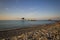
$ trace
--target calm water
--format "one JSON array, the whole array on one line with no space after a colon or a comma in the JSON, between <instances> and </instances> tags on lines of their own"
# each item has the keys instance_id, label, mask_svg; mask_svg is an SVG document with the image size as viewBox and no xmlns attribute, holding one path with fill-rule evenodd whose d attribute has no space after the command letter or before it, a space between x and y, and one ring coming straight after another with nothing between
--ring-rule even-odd
<instances>
[{"instance_id":1,"label":"calm water","mask_svg":"<svg viewBox=\"0 0 60 40\"><path fill-rule=\"evenodd\" d=\"M0 30L7 29L17 28L26 27L28 26L29 28L29 26L34 25L45 24L54 23L54 21L40 21L42 20L38 21L27 21L15 20L10 20L6 21L8 20L2 21L0 19Z\"/></svg>"}]
</instances>

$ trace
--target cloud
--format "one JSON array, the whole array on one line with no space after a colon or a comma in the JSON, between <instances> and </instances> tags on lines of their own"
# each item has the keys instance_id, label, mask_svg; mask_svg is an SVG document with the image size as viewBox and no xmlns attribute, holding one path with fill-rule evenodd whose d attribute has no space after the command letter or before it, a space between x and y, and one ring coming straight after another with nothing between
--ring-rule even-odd
<instances>
[{"instance_id":1,"label":"cloud","mask_svg":"<svg viewBox=\"0 0 60 40\"><path fill-rule=\"evenodd\" d=\"M8 10L8 8L4 8L7 10Z\"/></svg>"},{"instance_id":2,"label":"cloud","mask_svg":"<svg viewBox=\"0 0 60 40\"><path fill-rule=\"evenodd\" d=\"M29 10L35 10L37 8L29 8Z\"/></svg>"},{"instance_id":3,"label":"cloud","mask_svg":"<svg viewBox=\"0 0 60 40\"><path fill-rule=\"evenodd\" d=\"M28 8L32 10L33 9L35 8Z\"/></svg>"}]
</instances>

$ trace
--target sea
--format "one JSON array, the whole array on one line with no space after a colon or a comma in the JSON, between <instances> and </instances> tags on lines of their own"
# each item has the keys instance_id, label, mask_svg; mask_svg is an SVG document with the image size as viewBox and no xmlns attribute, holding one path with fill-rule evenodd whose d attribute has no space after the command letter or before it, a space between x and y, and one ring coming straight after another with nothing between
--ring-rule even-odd
<instances>
[{"instance_id":1,"label":"sea","mask_svg":"<svg viewBox=\"0 0 60 40\"><path fill-rule=\"evenodd\" d=\"M54 23L54 21L42 20L33 21L23 20L0 20L0 30L12 29L16 28L20 28L31 27L33 25L38 25L45 24L49 24Z\"/></svg>"}]
</instances>

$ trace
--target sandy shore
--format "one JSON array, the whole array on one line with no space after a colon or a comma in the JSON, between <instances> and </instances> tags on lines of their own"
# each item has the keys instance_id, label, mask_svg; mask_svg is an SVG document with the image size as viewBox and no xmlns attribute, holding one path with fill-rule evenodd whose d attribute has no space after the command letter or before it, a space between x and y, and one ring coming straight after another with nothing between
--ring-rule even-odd
<instances>
[{"instance_id":1,"label":"sandy shore","mask_svg":"<svg viewBox=\"0 0 60 40\"><path fill-rule=\"evenodd\" d=\"M16 36L17 36L17 39L20 40L60 40L60 21L58 21L52 24L49 24L37 25L25 28L22 28L9 30L0 31L0 39L3 38L10 38Z\"/></svg>"}]
</instances>

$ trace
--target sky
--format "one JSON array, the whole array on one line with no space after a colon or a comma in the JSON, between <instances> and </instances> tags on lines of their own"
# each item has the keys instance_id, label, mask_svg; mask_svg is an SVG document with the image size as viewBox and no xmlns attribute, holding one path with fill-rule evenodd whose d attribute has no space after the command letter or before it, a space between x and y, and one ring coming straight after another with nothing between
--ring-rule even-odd
<instances>
[{"instance_id":1,"label":"sky","mask_svg":"<svg viewBox=\"0 0 60 40\"><path fill-rule=\"evenodd\" d=\"M20 18L25 17L23 18L30 19L35 19L40 20L53 19L59 19L60 17L60 0L0 0L0 20L20 20Z\"/></svg>"}]
</instances>

